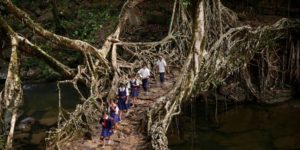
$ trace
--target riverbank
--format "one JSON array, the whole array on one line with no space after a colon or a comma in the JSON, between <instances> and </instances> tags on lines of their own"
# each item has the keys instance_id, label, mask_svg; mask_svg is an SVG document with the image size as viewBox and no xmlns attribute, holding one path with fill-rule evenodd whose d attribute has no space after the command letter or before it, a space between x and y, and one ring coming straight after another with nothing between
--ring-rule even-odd
<instances>
[{"instance_id":1,"label":"riverbank","mask_svg":"<svg viewBox=\"0 0 300 150\"><path fill-rule=\"evenodd\" d=\"M26 84L23 85L24 93L24 101L19 112L19 117L16 126L14 137L14 148L22 150L32 149L41 150L45 149L45 139L50 128L55 128L57 124L58 114L58 92L55 81L50 83ZM76 92L70 85L62 85L61 88L63 92L62 95L63 100L62 103L63 108L67 111L73 111L76 106L80 101Z\"/></svg>"}]
</instances>

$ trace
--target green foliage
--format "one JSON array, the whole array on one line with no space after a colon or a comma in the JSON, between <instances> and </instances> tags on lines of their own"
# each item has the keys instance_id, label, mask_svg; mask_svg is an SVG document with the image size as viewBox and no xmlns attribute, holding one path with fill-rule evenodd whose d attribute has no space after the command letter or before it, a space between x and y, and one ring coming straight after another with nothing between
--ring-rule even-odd
<instances>
[{"instance_id":1,"label":"green foliage","mask_svg":"<svg viewBox=\"0 0 300 150\"><path fill-rule=\"evenodd\" d=\"M80 26L74 30L71 34L72 37L78 38L85 41L90 42L94 42L97 34L103 27L105 23L111 22L115 23L117 19L117 15L116 13L112 13L112 9L109 7L104 7L106 8L85 9L81 9L78 11L77 20L78 22L76 23L80 23ZM64 22L64 24L68 24L68 22Z\"/></svg>"},{"instance_id":2,"label":"green foliage","mask_svg":"<svg viewBox=\"0 0 300 150\"><path fill-rule=\"evenodd\" d=\"M23 67L28 68L36 67L40 64L39 63L36 59L30 57L25 59L24 63L22 63Z\"/></svg>"}]
</instances>

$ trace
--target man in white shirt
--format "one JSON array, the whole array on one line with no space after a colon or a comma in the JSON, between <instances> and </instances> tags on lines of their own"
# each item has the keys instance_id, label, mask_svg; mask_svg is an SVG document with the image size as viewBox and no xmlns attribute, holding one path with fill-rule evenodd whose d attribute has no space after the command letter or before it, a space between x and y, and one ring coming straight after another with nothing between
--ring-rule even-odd
<instances>
[{"instance_id":1,"label":"man in white shirt","mask_svg":"<svg viewBox=\"0 0 300 150\"><path fill-rule=\"evenodd\" d=\"M164 80L164 76L166 71L167 65L166 61L164 60L162 56L159 56L159 58L157 62L156 61L156 65L157 65L160 77L161 86L163 86Z\"/></svg>"},{"instance_id":2,"label":"man in white shirt","mask_svg":"<svg viewBox=\"0 0 300 150\"><path fill-rule=\"evenodd\" d=\"M146 95L147 95L148 81L148 80L150 76L150 71L147 67L147 66L146 62L144 65L143 63L143 68L141 68L138 72L138 73L142 79L142 83L143 89L144 90Z\"/></svg>"}]
</instances>

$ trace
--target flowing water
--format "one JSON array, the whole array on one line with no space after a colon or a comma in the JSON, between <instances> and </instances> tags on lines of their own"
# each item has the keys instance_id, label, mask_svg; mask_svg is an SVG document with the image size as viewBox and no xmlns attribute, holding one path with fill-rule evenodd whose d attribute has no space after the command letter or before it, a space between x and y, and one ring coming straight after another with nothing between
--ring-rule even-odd
<instances>
[{"instance_id":1,"label":"flowing water","mask_svg":"<svg viewBox=\"0 0 300 150\"><path fill-rule=\"evenodd\" d=\"M169 144L171 150L250 150L272 150L276 149L280 150L293 149L293 150L300 149L300 100L294 100L285 103L271 106L259 106L251 104L237 106L233 106L228 110L218 114L217 121L216 121L214 113L215 111L214 106L209 106L210 108L205 109L204 104L200 102L196 102L192 105L184 106L184 113L176 118L173 122L168 132Z\"/></svg>"},{"instance_id":2,"label":"flowing water","mask_svg":"<svg viewBox=\"0 0 300 150\"><path fill-rule=\"evenodd\" d=\"M45 83L41 84L26 84L23 86L24 92L24 102L22 107L21 105L21 115L18 120L16 125L15 138L14 145L15 149L28 149L32 150L37 149L44 149L44 138L46 137L46 133L51 127L55 127L56 125L58 113L58 91L56 83ZM71 111L75 108L76 104L79 103L79 97L75 90L69 85L61 85L62 94L62 98L61 103L64 109ZM32 126L30 130L25 132L18 129L21 121L22 120L29 117L35 118L35 122Z\"/></svg>"}]
</instances>

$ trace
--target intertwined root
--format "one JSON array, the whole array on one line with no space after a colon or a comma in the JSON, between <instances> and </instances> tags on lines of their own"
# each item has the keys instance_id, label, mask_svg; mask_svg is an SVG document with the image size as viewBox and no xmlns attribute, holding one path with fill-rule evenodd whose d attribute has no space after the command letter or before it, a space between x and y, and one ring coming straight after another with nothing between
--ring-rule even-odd
<instances>
[{"instance_id":1,"label":"intertwined root","mask_svg":"<svg viewBox=\"0 0 300 150\"><path fill-rule=\"evenodd\" d=\"M113 98L117 86L119 82L126 79L128 74L135 72L145 62L153 68L157 56L162 55L171 67L177 67L180 71L175 84L169 92L158 98L148 111L143 124L147 126L148 135L151 139L153 149L167 149L168 143L166 132L173 117L179 114L182 101L222 84L233 73L241 75L245 81L246 86L257 99L261 99L262 93L252 82L248 69L250 63L257 55L261 56L256 61L261 62L260 70L262 90L267 91L277 83L281 62L279 63L280 57L276 56L276 40L287 36L284 29L299 27L299 21L293 21L286 19L281 19L273 25L255 28L248 26L239 26L237 15L232 11L221 4L219 0L199 0L197 4L194 19L189 18L181 0L175 0L168 35L160 41L152 42L124 42L119 40L119 36L125 28L129 13L142 0L127 0L122 9L116 31L109 36L100 50L85 42L57 35L45 29L33 21L26 13L19 9L9 0L1 0L1 4L12 14L22 21L29 28L47 40L59 45L80 51L84 56L84 63L79 65L76 69L71 69L46 53L42 49L23 37L14 32L10 26L1 18L1 28L11 36L12 43L16 39L20 44L12 44L12 57L9 68L18 68L19 64L15 61L17 48L21 51L42 59L55 70L71 79L58 82L60 111L58 118L58 127L50 131L46 141L48 149L57 148L71 140L95 123L99 117L101 112L105 110L106 103ZM17 105L6 105L0 109L2 124L5 117L4 111L12 111L11 131L13 132L15 123L14 116L22 98L22 92L21 83L18 79L19 73L9 69L7 81L1 96L1 103ZM60 84L71 83L80 95L82 101L73 112L67 112L60 106L61 96ZM299 68L300 56L297 45L290 56L289 67L290 71L293 67ZM89 90L89 96L84 96L79 88L79 84L84 84ZM8 136L8 148L12 146L12 136ZM299 77L297 71L292 73ZM16 99L12 98L12 94Z\"/></svg>"}]
</instances>

